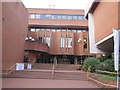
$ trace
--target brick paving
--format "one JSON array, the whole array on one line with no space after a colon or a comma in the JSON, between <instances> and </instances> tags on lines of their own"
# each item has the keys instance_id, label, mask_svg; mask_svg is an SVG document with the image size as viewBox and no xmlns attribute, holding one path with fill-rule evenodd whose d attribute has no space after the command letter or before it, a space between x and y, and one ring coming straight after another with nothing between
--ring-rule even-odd
<instances>
[{"instance_id":1,"label":"brick paving","mask_svg":"<svg viewBox=\"0 0 120 90\"><path fill-rule=\"evenodd\" d=\"M5 88L101 88L95 84L88 81L84 81L72 80L59 80L45 79L32 79L18 78L3 78L2 81L2 87Z\"/></svg>"}]
</instances>

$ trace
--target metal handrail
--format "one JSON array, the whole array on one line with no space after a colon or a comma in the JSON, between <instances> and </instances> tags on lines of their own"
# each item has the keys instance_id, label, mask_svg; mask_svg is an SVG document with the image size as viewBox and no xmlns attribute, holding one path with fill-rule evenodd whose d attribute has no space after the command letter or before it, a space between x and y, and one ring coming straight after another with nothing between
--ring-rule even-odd
<instances>
[{"instance_id":1,"label":"metal handrail","mask_svg":"<svg viewBox=\"0 0 120 90\"><path fill-rule=\"evenodd\" d=\"M96 70L96 72L101 73L112 74L116 75L117 73L116 72L104 71L100 70ZM119 74L120 74L120 73L119 72Z\"/></svg>"},{"instance_id":2,"label":"metal handrail","mask_svg":"<svg viewBox=\"0 0 120 90\"><path fill-rule=\"evenodd\" d=\"M53 63L52 72L52 77L54 80L54 76L55 66Z\"/></svg>"},{"instance_id":3,"label":"metal handrail","mask_svg":"<svg viewBox=\"0 0 120 90\"><path fill-rule=\"evenodd\" d=\"M5 70L5 73L2 73L3 76L5 74L6 77L15 70L16 64L15 64L7 70ZM4 70L3 69L3 71L4 71Z\"/></svg>"}]
</instances>

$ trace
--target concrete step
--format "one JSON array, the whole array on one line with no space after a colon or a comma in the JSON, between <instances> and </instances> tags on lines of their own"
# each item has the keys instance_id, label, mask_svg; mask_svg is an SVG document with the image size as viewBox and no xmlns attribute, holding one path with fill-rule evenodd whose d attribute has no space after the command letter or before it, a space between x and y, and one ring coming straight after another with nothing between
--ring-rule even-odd
<instances>
[{"instance_id":1,"label":"concrete step","mask_svg":"<svg viewBox=\"0 0 120 90\"><path fill-rule=\"evenodd\" d=\"M52 77L52 76L51 72L35 71L17 71L13 73L8 76L10 78L28 78L41 79L51 79Z\"/></svg>"},{"instance_id":2,"label":"concrete step","mask_svg":"<svg viewBox=\"0 0 120 90\"><path fill-rule=\"evenodd\" d=\"M68 80L77 80L86 81L87 79L87 77L85 76L87 76L85 72L81 71L69 71L63 70L65 71L61 70L55 70L54 74L52 76L52 71L50 70L39 70L36 69L32 70L27 70L21 71L17 71L9 75L8 78L24 78L39 79L53 79Z\"/></svg>"},{"instance_id":3,"label":"concrete step","mask_svg":"<svg viewBox=\"0 0 120 90\"><path fill-rule=\"evenodd\" d=\"M73 64L74 65L70 64L58 64L56 68L54 69L59 70L77 70L77 66L76 66Z\"/></svg>"},{"instance_id":4,"label":"concrete step","mask_svg":"<svg viewBox=\"0 0 120 90\"><path fill-rule=\"evenodd\" d=\"M36 63L35 65L34 63L33 69L37 69L46 70L51 70L53 66L53 64L44 64Z\"/></svg>"}]
</instances>

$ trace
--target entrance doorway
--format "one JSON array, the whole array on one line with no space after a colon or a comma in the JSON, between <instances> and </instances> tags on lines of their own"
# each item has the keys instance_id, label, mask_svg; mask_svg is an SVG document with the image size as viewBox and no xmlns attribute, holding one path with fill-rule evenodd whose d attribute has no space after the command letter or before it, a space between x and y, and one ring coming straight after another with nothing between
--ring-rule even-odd
<instances>
[{"instance_id":1,"label":"entrance doorway","mask_svg":"<svg viewBox=\"0 0 120 90\"><path fill-rule=\"evenodd\" d=\"M37 56L36 59L37 63L53 63L51 60L51 55L48 54L43 52L39 52L38 54L37 52Z\"/></svg>"}]
</instances>

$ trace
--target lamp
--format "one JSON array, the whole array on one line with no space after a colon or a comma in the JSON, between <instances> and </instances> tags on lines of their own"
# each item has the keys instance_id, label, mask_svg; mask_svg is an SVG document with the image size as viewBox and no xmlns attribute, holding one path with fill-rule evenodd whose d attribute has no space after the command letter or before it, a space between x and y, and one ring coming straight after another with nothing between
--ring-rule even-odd
<instances>
[{"instance_id":1,"label":"lamp","mask_svg":"<svg viewBox=\"0 0 120 90\"><path fill-rule=\"evenodd\" d=\"M80 37L78 40L78 43L82 43L82 39Z\"/></svg>"}]
</instances>

